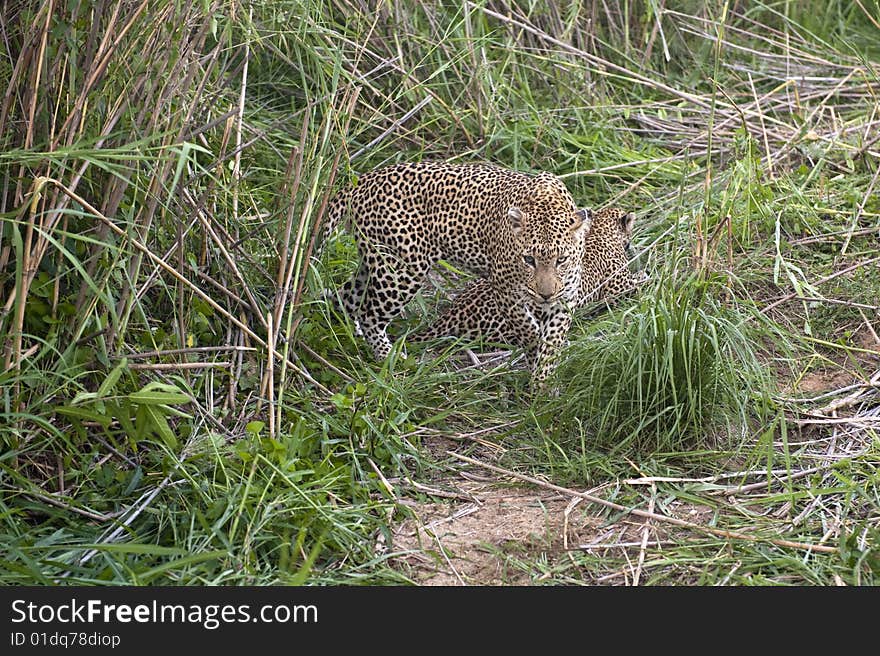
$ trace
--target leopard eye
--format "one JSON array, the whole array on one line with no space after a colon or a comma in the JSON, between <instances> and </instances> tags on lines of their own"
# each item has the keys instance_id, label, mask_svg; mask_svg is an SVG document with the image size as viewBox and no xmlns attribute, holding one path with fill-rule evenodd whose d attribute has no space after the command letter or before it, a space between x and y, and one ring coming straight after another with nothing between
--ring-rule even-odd
<instances>
[{"instance_id":1,"label":"leopard eye","mask_svg":"<svg viewBox=\"0 0 880 656\"><path fill-rule=\"evenodd\" d=\"M556 264L559 265L563 265L569 259L565 256L558 256L556 260Z\"/></svg>"},{"instance_id":2,"label":"leopard eye","mask_svg":"<svg viewBox=\"0 0 880 656\"><path fill-rule=\"evenodd\" d=\"M527 265L534 267L536 266L536 262L534 257L530 255L524 255L523 258Z\"/></svg>"}]
</instances>

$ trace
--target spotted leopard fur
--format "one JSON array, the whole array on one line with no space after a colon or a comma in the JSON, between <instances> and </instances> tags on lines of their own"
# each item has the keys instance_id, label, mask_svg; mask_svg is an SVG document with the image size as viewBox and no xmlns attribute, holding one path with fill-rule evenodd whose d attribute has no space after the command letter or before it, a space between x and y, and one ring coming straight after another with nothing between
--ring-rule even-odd
<instances>
[{"instance_id":1,"label":"spotted leopard fur","mask_svg":"<svg viewBox=\"0 0 880 656\"><path fill-rule=\"evenodd\" d=\"M579 297L584 240L591 226L590 210L578 210L563 182L549 173L530 175L491 165L426 163L397 164L362 175L356 184L338 193L329 204L327 234L347 220L352 226L361 256L355 276L340 289L340 302L378 358L385 359L393 346L387 333L388 324L417 292L430 269L440 260L447 260L482 277L500 320L513 327L521 341L535 344L531 352L534 381L539 384L548 376L572 322L568 307Z\"/></svg>"},{"instance_id":2,"label":"spotted leopard fur","mask_svg":"<svg viewBox=\"0 0 880 656\"><path fill-rule=\"evenodd\" d=\"M600 301L610 302L634 291L648 279L644 271L632 272L629 267L630 242L634 225L634 215L617 208L609 208L593 213L591 229L585 240L582 261L582 274L578 293L572 304L575 309ZM520 323L504 308L487 279L477 279L468 284L456 297L453 302L432 324L410 336L411 341L423 341L445 336L463 337L470 340L481 339L487 342L506 343L526 348L530 353L536 349L535 334L530 325ZM549 324L548 329L553 330L554 317L545 315L543 306L528 299L529 312L538 324Z\"/></svg>"}]
</instances>

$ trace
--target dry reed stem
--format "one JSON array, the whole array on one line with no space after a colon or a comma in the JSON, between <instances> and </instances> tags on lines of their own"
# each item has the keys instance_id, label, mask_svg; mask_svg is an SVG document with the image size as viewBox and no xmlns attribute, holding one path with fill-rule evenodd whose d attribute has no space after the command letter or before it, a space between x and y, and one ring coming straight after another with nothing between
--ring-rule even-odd
<instances>
[{"instance_id":1,"label":"dry reed stem","mask_svg":"<svg viewBox=\"0 0 880 656\"><path fill-rule=\"evenodd\" d=\"M264 328L267 327L260 305L237 264L235 259L226 247L226 241L216 232L212 223L201 208L196 205L189 192L184 189L182 194L193 203L197 219L222 255L231 271L248 298L248 303L242 301L242 305L250 307L253 315L259 319ZM183 249L179 247L175 249L179 257L183 257ZM178 244L182 244L182 236L177 240ZM184 266L181 258L181 268Z\"/></svg>"},{"instance_id":2,"label":"dry reed stem","mask_svg":"<svg viewBox=\"0 0 880 656\"><path fill-rule=\"evenodd\" d=\"M242 130L247 86L248 69L250 60L250 40L246 39L244 45L244 61L242 69L242 78L236 118L235 143L235 151L232 175L233 179L232 210L233 218L239 220L239 190L241 179ZM253 18L253 6L249 6L249 23Z\"/></svg>"},{"instance_id":3,"label":"dry reed stem","mask_svg":"<svg viewBox=\"0 0 880 656\"><path fill-rule=\"evenodd\" d=\"M274 361L275 359L271 352L267 356L267 363L265 381L265 386L267 390L268 403L269 431L270 439L276 439L275 401L274 394L275 390ZM267 313L266 323L267 327L267 343L269 345L269 351L275 351L271 345L275 343L274 336L274 329L271 314ZM258 408L257 412L259 412L259 403Z\"/></svg>"},{"instance_id":4,"label":"dry reed stem","mask_svg":"<svg viewBox=\"0 0 880 656\"><path fill-rule=\"evenodd\" d=\"M206 353L230 351L247 352L254 352L257 350L252 347L243 347L235 345L225 345L221 346L213 346L193 347L173 349L128 353L116 357L120 359L124 357L128 359L151 358L167 357L178 355Z\"/></svg>"},{"instance_id":5,"label":"dry reed stem","mask_svg":"<svg viewBox=\"0 0 880 656\"><path fill-rule=\"evenodd\" d=\"M650 529L650 519L646 519L644 523L643 532L637 563L637 567L633 573L633 579L632 586L638 587L645 559ZM652 484L651 489L651 495L649 502L648 513L653 514L654 512L657 491L656 486Z\"/></svg>"},{"instance_id":6,"label":"dry reed stem","mask_svg":"<svg viewBox=\"0 0 880 656\"><path fill-rule=\"evenodd\" d=\"M110 513L100 513L75 506L55 496L31 491L22 491L23 495L39 499L54 506L83 516L91 520L104 523L112 521L124 513L121 511Z\"/></svg>"},{"instance_id":7,"label":"dry reed stem","mask_svg":"<svg viewBox=\"0 0 880 656\"><path fill-rule=\"evenodd\" d=\"M127 368L134 370L175 371L215 368L223 368L227 369L231 367L232 361L219 361L215 362L192 362L170 363L130 363Z\"/></svg>"},{"instance_id":8,"label":"dry reed stem","mask_svg":"<svg viewBox=\"0 0 880 656\"><path fill-rule=\"evenodd\" d=\"M238 319L176 270L152 252L149 248L114 224L87 201L70 190L57 180L49 178L44 181L58 187L92 214L110 227L116 234L129 242L139 251L189 289L239 328L252 339L269 350L272 356L281 359L296 372L326 394L332 394L329 390L313 378L305 369L298 366L273 349L243 321Z\"/></svg>"}]
</instances>

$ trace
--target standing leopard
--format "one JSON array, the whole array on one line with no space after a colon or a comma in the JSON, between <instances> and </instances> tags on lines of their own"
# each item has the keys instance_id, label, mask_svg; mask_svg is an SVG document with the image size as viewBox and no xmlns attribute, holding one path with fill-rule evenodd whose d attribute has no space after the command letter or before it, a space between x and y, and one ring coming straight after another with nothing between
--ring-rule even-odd
<instances>
[{"instance_id":1,"label":"standing leopard","mask_svg":"<svg viewBox=\"0 0 880 656\"><path fill-rule=\"evenodd\" d=\"M388 356L392 345L386 331L388 325L420 288L428 272L440 260L448 260L484 278L500 317L523 332L522 338L536 345L532 352L532 380L540 386L552 369L556 353L563 344L572 320L567 306L577 298L581 285L581 264L584 240L592 224L590 210L578 210L563 181L549 173L531 175L491 165L424 162L393 165L364 174L356 183L337 194L328 207L327 236L346 219L350 220L360 253L360 262L354 277L340 289L340 302L380 361Z\"/></svg>"},{"instance_id":2,"label":"standing leopard","mask_svg":"<svg viewBox=\"0 0 880 656\"><path fill-rule=\"evenodd\" d=\"M634 225L634 215L617 208L609 208L593 212L591 229L585 239L582 260L582 273L579 291L572 303L573 310L601 300L610 302L634 291L648 279L643 271L633 273L629 267L630 242ZM411 341L421 341L446 336L453 336L516 345L532 351L535 347L529 326L517 323L499 306L496 295L487 279L477 279L468 284L456 297L451 305L430 325L410 336ZM540 321L553 320L543 316L543 307L535 303L530 312Z\"/></svg>"}]
</instances>

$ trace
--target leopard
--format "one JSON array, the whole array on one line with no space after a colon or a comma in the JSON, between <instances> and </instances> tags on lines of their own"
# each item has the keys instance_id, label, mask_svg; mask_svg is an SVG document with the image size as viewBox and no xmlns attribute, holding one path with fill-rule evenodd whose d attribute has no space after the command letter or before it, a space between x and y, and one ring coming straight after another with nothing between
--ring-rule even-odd
<instances>
[{"instance_id":1,"label":"leopard","mask_svg":"<svg viewBox=\"0 0 880 656\"><path fill-rule=\"evenodd\" d=\"M632 238L635 225L635 213L617 207L609 207L594 212L591 232L586 239L582 261L582 272L580 292L575 303L575 308L580 308L599 302L604 302L608 305L615 304L625 297L633 294L648 283L650 277L646 269L630 270L630 264L634 259L632 248Z\"/></svg>"},{"instance_id":2,"label":"leopard","mask_svg":"<svg viewBox=\"0 0 880 656\"><path fill-rule=\"evenodd\" d=\"M456 163L425 161L394 164L370 171L336 193L328 205L324 240L344 225L351 227L360 257L355 274L338 289L338 302L380 362L388 357L394 347L386 329L423 286L429 273L441 260L483 278L498 315L521 332L520 340L535 345L531 353L532 382L539 387L552 371L558 350L564 345L572 320L568 308L580 293L584 242L592 222L592 211L578 208L562 179L549 172L527 173L488 163Z\"/></svg>"},{"instance_id":3,"label":"leopard","mask_svg":"<svg viewBox=\"0 0 880 656\"><path fill-rule=\"evenodd\" d=\"M632 258L631 242L635 221L635 214L615 207L593 211L591 229L585 239L582 260L582 273L578 292L571 304L573 312L601 301L609 306L634 293L648 282L649 276L645 270L631 271L629 265ZM471 341L479 339L487 342L512 345L525 348L527 352L535 349L534 335L529 326L517 323L510 313L505 312L487 279L478 278L466 285L444 312L430 324L409 336L410 341L419 342L445 337L456 337ZM533 304L530 310L538 323L556 321L554 317L545 316L543 308L540 304Z\"/></svg>"}]
</instances>

